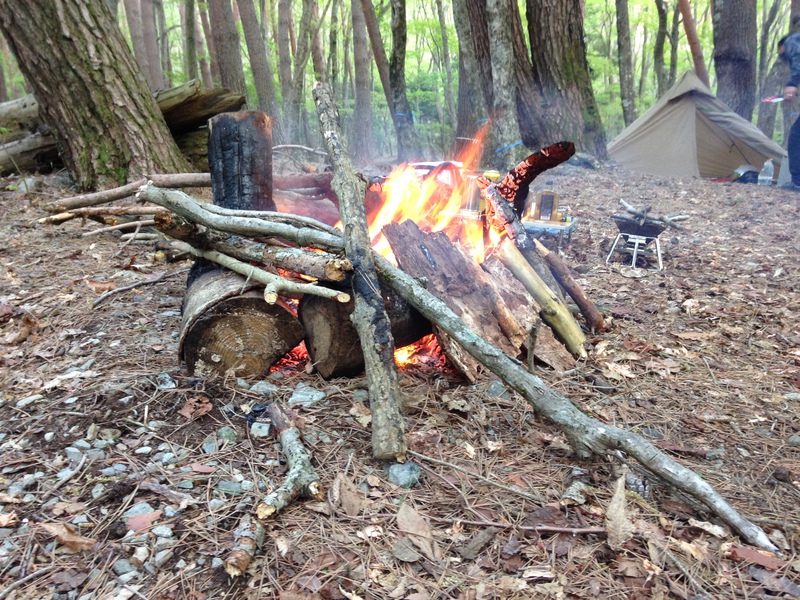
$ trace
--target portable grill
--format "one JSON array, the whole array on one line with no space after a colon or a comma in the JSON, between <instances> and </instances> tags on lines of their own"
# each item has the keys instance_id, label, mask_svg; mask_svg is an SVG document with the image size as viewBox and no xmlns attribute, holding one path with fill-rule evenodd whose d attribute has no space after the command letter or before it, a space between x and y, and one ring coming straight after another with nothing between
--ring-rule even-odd
<instances>
[{"instance_id":1,"label":"portable grill","mask_svg":"<svg viewBox=\"0 0 800 600\"><path fill-rule=\"evenodd\" d=\"M646 219L640 224L639 220L623 215L611 215L619 231L612 245L605 262L609 264L615 252L626 253L632 255L631 266L635 267L639 256L648 257L655 255L657 259L659 271L663 269L663 264L659 236L666 228L666 224L662 222Z\"/></svg>"}]
</instances>

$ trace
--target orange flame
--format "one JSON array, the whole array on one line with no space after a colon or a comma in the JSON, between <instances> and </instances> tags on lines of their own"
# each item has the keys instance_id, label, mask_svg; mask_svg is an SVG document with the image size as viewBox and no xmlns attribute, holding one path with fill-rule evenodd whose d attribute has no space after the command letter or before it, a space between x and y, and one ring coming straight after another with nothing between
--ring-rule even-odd
<instances>
[{"instance_id":1,"label":"orange flame","mask_svg":"<svg viewBox=\"0 0 800 600\"><path fill-rule=\"evenodd\" d=\"M417 342L403 347L396 350L394 355L395 361L398 367L406 367L414 365L428 364L431 366L441 366L445 360L442 351L435 334L429 334Z\"/></svg>"}]
</instances>

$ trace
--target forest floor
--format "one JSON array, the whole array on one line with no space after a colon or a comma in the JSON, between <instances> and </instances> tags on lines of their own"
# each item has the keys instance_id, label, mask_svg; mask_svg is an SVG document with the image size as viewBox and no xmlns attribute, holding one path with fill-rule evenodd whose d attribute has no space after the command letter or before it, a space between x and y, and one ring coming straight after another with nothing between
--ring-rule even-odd
<instances>
[{"instance_id":1,"label":"forest floor","mask_svg":"<svg viewBox=\"0 0 800 600\"><path fill-rule=\"evenodd\" d=\"M221 566L233 547L233 531L258 498L281 483L286 468L276 440L255 435L241 411L267 397L231 382L189 380L176 357L184 274L116 295L93 309L92 302L106 290L188 267L154 261L152 244L123 245L113 234L80 238L98 224L76 220L57 226L37 225L43 202L72 194L62 177L41 178L32 192L19 191L19 179L0 180L0 384L0 600L15 598L221 598L364 598L753 598L800 597L800 195L752 185L660 179L609 168L589 170L566 166L549 176L580 223L565 254L591 297L609 317L611 328L590 338L590 358L565 374L539 369L542 380L599 420L639 432L709 482L739 511L762 527L783 553L781 559L755 551L698 505L651 478L648 495L627 494L627 517L634 525L633 537L617 552L607 545L604 518L621 471L616 459L577 460L559 431L489 375L470 385L449 370L423 365L405 368L403 386L414 402L406 417L407 440L413 452L459 466L461 470L415 456L420 482L409 490L391 483L383 466L370 458L370 434L355 408L366 398L364 378L327 381L286 360L260 386L291 406L300 395L313 399L297 410L326 493L324 502L297 502L265 523L267 539L243 576L231 579ZM689 213L684 230L663 233L664 271L635 269L604 260L617 229L611 219L620 198L658 214ZM207 397L211 411L191 421L179 411Z\"/></svg>"}]
</instances>

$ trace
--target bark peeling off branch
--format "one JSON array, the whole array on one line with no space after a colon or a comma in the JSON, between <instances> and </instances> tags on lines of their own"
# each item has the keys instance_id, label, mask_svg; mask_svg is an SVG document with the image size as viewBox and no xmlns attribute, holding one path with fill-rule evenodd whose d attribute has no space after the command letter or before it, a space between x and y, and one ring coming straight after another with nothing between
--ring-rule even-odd
<instances>
[{"instance_id":1,"label":"bark peeling off branch","mask_svg":"<svg viewBox=\"0 0 800 600\"><path fill-rule=\"evenodd\" d=\"M263 543L265 536L265 532L264 528L258 521L251 518L250 515L244 515L234 532L234 546L231 552L225 560L224 566L225 570L230 576L234 577L242 575L249 565L257 550Z\"/></svg>"},{"instance_id":2,"label":"bark peeling off branch","mask_svg":"<svg viewBox=\"0 0 800 600\"><path fill-rule=\"evenodd\" d=\"M578 455L587 458L593 453L604 454L614 450L622 450L636 459L650 471L698 500L735 529L747 542L773 552L779 551L761 529L744 518L707 483L691 470L674 461L641 436L600 422L584 414L570 400L548 387L537 377L526 370L519 361L509 357L468 329L460 319L443 303L406 274L392 265L383 257L375 255L376 266L382 279L427 318L438 325L461 344L464 349L495 373L508 385L520 393L536 410L559 426Z\"/></svg>"}]
</instances>

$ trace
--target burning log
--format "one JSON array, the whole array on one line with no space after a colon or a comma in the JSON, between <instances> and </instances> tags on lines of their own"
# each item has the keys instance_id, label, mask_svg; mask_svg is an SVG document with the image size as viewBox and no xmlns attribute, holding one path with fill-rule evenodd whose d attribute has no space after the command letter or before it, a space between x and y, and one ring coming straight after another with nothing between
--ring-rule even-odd
<instances>
[{"instance_id":1,"label":"burning log","mask_svg":"<svg viewBox=\"0 0 800 600\"><path fill-rule=\"evenodd\" d=\"M587 356L584 347L585 337L566 306L541 279L510 238L505 237L494 251L503 263L525 287L541 307L540 316L545 323L549 326L573 356L583 358Z\"/></svg>"},{"instance_id":2,"label":"burning log","mask_svg":"<svg viewBox=\"0 0 800 600\"><path fill-rule=\"evenodd\" d=\"M553 274L561 285L575 302L584 316L588 325L597 332L604 330L604 320L602 315L580 286L574 279L570 273L569 267L565 262L557 253L551 252L537 240L533 240L537 249L544 259L550 268Z\"/></svg>"},{"instance_id":3,"label":"burning log","mask_svg":"<svg viewBox=\"0 0 800 600\"><path fill-rule=\"evenodd\" d=\"M517 356L522 340L515 346L504 331L501 321L506 324L506 329L511 335L520 334L524 340L525 333L515 321L513 325L508 324L513 318L505 305L487 284L485 274L471 257L466 256L449 239L444 233L423 233L413 221L408 220L402 223L394 223L384 226L383 232L390 244L397 260L404 272L417 279L425 279L429 291L444 302L467 322L471 329L509 354ZM480 363L464 352L463 348L439 328L434 327L434 331L447 357L471 381L476 381L480 372Z\"/></svg>"},{"instance_id":4,"label":"burning log","mask_svg":"<svg viewBox=\"0 0 800 600\"><path fill-rule=\"evenodd\" d=\"M266 408L266 414L271 420L287 461L288 471L286 478L281 486L262 499L256 508L256 514L259 519L263 519L273 516L299 497L321 500L323 496L323 492L319 482L319 477L311 464L311 455L302 443L300 432L290 413L286 411L278 404L274 402Z\"/></svg>"},{"instance_id":5,"label":"burning log","mask_svg":"<svg viewBox=\"0 0 800 600\"><path fill-rule=\"evenodd\" d=\"M332 186L339 199L342 222L346 224L344 239L346 256L354 265L353 288L355 303L352 321L358 332L364 357L372 417L372 435L373 457L380 460L393 459L404 462L406 450L403 419L400 413L401 395L397 370L394 360L394 343L375 271L364 204L365 188L362 180L357 176L342 144L337 110L328 87L318 82L314 86L313 93L319 117L321 131L334 171Z\"/></svg>"},{"instance_id":6,"label":"burning log","mask_svg":"<svg viewBox=\"0 0 800 600\"><path fill-rule=\"evenodd\" d=\"M351 315L354 309L354 301L344 304L309 295L301 299L298 308L298 316L305 330L306 347L315 370L325 379L355 375L364 371L365 363L358 334L351 321ZM417 342L423 337L431 333L430 323L389 288L381 283L381 293L390 323L392 336L398 348Z\"/></svg>"}]
</instances>

